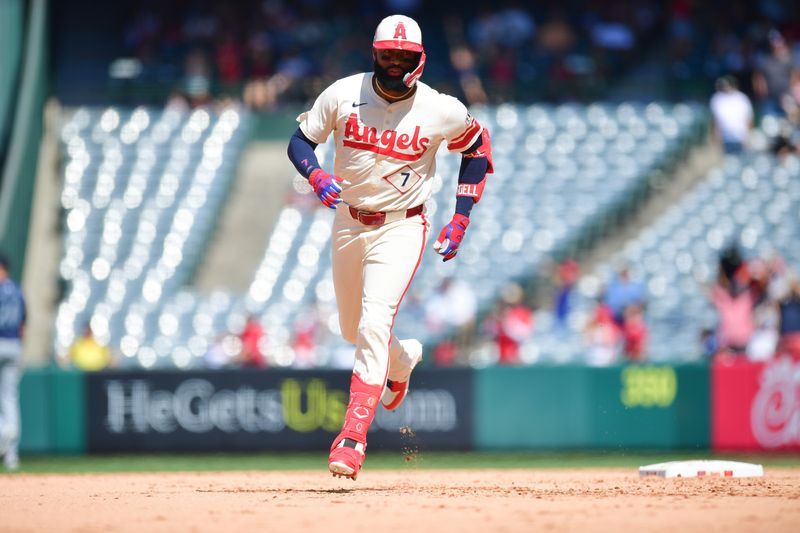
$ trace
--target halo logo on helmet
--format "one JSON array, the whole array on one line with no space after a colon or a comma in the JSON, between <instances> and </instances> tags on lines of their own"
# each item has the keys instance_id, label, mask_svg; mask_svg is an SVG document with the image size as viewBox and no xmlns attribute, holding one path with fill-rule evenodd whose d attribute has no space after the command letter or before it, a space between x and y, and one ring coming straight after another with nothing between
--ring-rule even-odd
<instances>
[{"instance_id":1,"label":"halo logo on helmet","mask_svg":"<svg viewBox=\"0 0 800 533\"><path fill-rule=\"evenodd\" d=\"M411 88L421 76L425 64L426 58L422 42L422 37L420 28L416 21L404 15L391 15L380 22L376 30L373 41L373 50L403 50L415 52L420 54L419 61L412 71L403 74L402 82L406 87ZM379 67L376 60L376 76L380 67ZM383 76L379 76L379 80L384 81Z\"/></svg>"}]
</instances>

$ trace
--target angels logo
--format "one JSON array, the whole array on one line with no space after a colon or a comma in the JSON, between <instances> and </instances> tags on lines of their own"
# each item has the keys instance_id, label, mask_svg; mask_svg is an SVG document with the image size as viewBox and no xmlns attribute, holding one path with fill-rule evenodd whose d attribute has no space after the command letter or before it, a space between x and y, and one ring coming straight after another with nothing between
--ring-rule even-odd
<instances>
[{"instance_id":1,"label":"angels logo","mask_svg":"<svg viewBox=\"0 0 800 533\"><path fill-rule=\"evenodd\" d=\"M426 151L430 143L430 139L426 137L421 137L421 129L418 124L415 128L413 134L403 133L398 134L396 130L383 130L379 136L377 128L364 125L359 122L357 114L351 113L345 125L343 145L347 147L375 152L381 155L390 156L403 161L418 161ZM411 153L404 151L411 149Z\"/></svg>"},{"instance_id":2,"label":"angels logo","mask_svg":"<svg viewBox=\"0 0 800 533\"><path fill-rule=\"evenodd\" d=\"M786 446L800 445L800 363L795 364L790 360L783 359L764 368L761 378L760 387L751 407L751 428L756 439L764 448L776 448Z\"/></svg>"},{"instance_id":3,"label":"angels logo","mask_svg":"<svg viewBox=\"0 0 800 533\"><path fill-rule=\"evenodd\" d=\"M396 25L394 39L400 39L407 40L405 27L403 23L401 22Z\"/></svg>"}]
</instances>

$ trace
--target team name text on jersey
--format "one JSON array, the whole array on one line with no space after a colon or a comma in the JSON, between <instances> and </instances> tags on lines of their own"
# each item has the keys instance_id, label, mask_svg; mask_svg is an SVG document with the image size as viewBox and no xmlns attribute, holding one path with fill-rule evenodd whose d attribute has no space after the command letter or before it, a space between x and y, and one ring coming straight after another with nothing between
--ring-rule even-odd
<instances>
[{"instance_id":1,"label":"team name text on jersey","mask_svg":"<svg viewBox=\"0 0 800 533\"><path fill-rule=\"evenodd\" d=\"M429 137L420 137L420 125L416 126L412 135L405 133L400 134L396 131L391 129L382 131L379 136L377 128L364 125L359 123L357 114L351 113L345 125L343 145L351 148L370 151L405 161L415 161L421 158L428 148L430 141ZM404 150L412 149L412 153L401 152L395 149Z\"/></svg>"}]
</instances>

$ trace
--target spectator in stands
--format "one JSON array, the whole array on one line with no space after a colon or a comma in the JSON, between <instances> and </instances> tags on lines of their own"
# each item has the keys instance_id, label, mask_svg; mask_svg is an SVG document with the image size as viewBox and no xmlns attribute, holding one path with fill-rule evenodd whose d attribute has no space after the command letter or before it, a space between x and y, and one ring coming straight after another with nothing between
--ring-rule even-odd
<instances>
[{"instance_id":1,"label":"spectator in stands","mask_svg":"<svg viewBox=\"0 0 800 533\"><path fill-rule=\"evenodd\" d=\"M800 131L796 132L790 123L784 121L780 126L777 134L772 140L769 148L771 152L780 158L800 152Z\"/></svg>"},{"instance_id":2,"label":"spectator in stands","mask_svg":"<svg viewBox=\"0 0 800 533\"><path fill-rule=\"evenodd\" d=\"M777 346L779 341L778 324L779 317L777 311L776 306L773 302L766 300L755 308L753 315L755 328L751 336L746 349L748 359L755 361L764 361L770 359L775 355Z\"/></svg>"},{"instance_id":3,"label":"spectator in stands","mask_svg":"<svg viewBox=\"0 0 800 533\"><path fill-rule=\"evenodd\" d=\"M498 10L487 5L482 7L480 13L468 22L468 35L472 44L479 50L486 50L498 44L511 47L516 47L532 38L535 34L536 26L532 16L524 8L520 2L510 1L508 6Z\"/></svg>"},{"instance_id":4,"label":"spectator in stands","mask_svg":"<svg viewBox=\"0 0 800 533\"><path fill-rule=\"evenodd\" d=\"M250 36L247 45L247 66L248 78L251 80L264 80L270 77L274 72L274 53L269 41L269 39L265 32L256 32Z\"/></svg>"},{"instance_id":5,"label":"spectator in stands","mask_svg":"<svg viewBox=\"0 0 800 533\"><path fill-rule=\"evenodd\" d=\"M502 291L502 300L496 308L494 313L490 314L484 322L483 327L485 334L494 339L499 364L506 365L520 364L520 347L532 337L534 329L534 317L533 310L524 303L524 291L517 283L509 283Z\"/></svg>"},{"instance_id":6,"label":"spectator in stands","mask_svg":"<svg viewBox=\"0 0 800 533\"><path fill-rule=\"evenodd\" d=\"M560 95L568 99L574 97L573 82L582 77L588 81L588 77L595 74L595 63L579 46L579 40L565 12L558 10L551 12L537 33L536 49L523 57L523 61L547 76L551 82L548 94L556 98Z\"/></svg>"},{"instance_id":7,"label":"spectator in stands","mask_svg":"<svg viewBox=\"0 0 800 533\"><path fill-rule=\"evenodd\" d=\"M320 326L319 319L315 309L310 307L307 311L298 316L295 322L292 339L292 347L295 356L293 364L293 368L304 369L313 368L319 364L317 349L317 332Z\"/></svg>"},{"instance_id":8,"label":"spectator in stands","mask_svg":"<svg viewBox=\"0 0 800 533\"><path fill-rule=\"evenodd\" d=\"M628 265L623 265L619 270L616 276L611 280L606 289L605 294L605 302L610 309L614 321L618 327L622 327L624 321L623 312L628 306L636 304L640 305L644 305L645 292L643 283L633 279Z\"/></svg>"},{"instance_id":9,"label":"spectator in stands","mask_svg":"<svg viewBox=\"0 0 800 533\"><path fill-rule=\"evenodd\" d=\"M800 301L790 288L797 283L787 270L783 258L774 252L763 258L757 257L747 262L743 260L737 246L731 246L721 253L717 283L709 289L709 297L717 308L719 321L716 337L718 353L746 354L749 359L759 361L770 359L775 354L790 354L796 347L795 328L800 328Z\"/></svg>"},{"instance_id":10,"label":"spectator in stands","mask_svg":"<svg viewBox=\"0 0 800 533\"><path fill-rule=\"evenodd\" d=\"M257 317L250 315L247 319L244 328L238 337L241 342L241 351L239 357L239 361L242 366L246 368L265 368L267 363L263 347L265 346L266 340L266 336L263 327Z\"/></svg>"},{"instance_id":11,"label":"spectator in stands","mask_svg":"<svg viewBox=\"0 0 800 533\"><path fill-rule=\"evenodd\" d=\"M742 257L738 247L733 245L725 249L720 256L717 281L720 286L732 293L738 292L747 285L749 285L749 278L747 272L747 266Z\"/></svg>"},{"instance_id":12,"label":"spectator in stands","mask_svg":"<svg viewBox=\"0 0 800 533\"><path fill-rule=\"evenodd\" d=\"M514 0L507 0L500 6L483 6L478 14L467 21L467 36L471 45L480 55L480 62L484 65L487 78L487 85L491 87L487 92L493 101L503 102L515 98L515 88L518 77L518 57L532 44L536 31L536 25L532 16L521 2Z\"/></svg>"},{"instance_id":13,"label":"spectator in stands","mask_svg":"<svg viewBox=\"0 0 800 533\"><path fill-rule=\"evenodd\" d=\"M590 23L589 31L594 44L602 49L627 51L633 48L636 43L636 37L633 30L620 13L614 13L614 15L597 18Z\"/></svg>"},{"instance_id":14,"label":"spectator in stands","mask_svg":"<svg viewBox=\"0 0 800 533\"><path fill-rule=\"evenodd\" d=\"M767 298L776 303L785 297L793 279L793 275L789 270L786 265L785 259L779 254L773 251L768 254L764 261L767 265L768 271L768 280L766 288Z\"/></svg>"},{"instance_id":15,"label":"spectator in stands","mask_svg":"<svg viewBox=\"0 0 800 533\"><path fill-rule=\"evenodd\" d=\"M564 327L570 311L570 301L575 285L580 274L580 268L577 262L572 259L566 259L559 264L556 270L556 277L555 281L556 289L554 308L556 322L559 327Z\"/></svg>"},{"instance_id":16,"label":"spectator in stands","mask_svg":"<svg viewBox=\"0 0 800 533\"><path fill-rule=\"evenodd\" d=\"M562 11L556 11L550 15L539 30L537 40L538 46L541 52L555 56L560 56L572 50L576 43L577 39L574 31L568 20L566 14Z\"/></svg>"},{"instance_id":17,"label":"spectator in stands","mask_svg":"<svg viewBox=\"0 0 800 533\"><path fill-rule=\"evenodd\" d=\"M800 126L800 75L796 75L793 79L790 89L790 97L789 102L790 106L789 119L792 124L796 126ZM796 63L799 72L800 70L800 59Z\"/></svg>"},{"instance_id":18,"label":"spectator in stands","mask_svg":"<svg viewBox=\"0 0 800 533\"><path fill-rule=\"evenodd\" d=\"M458 354L458 346L454 340L450 339L446 339L435 346L432 353L434 365L438 367L449 367L455 365Z\"/></svg>"},{"instance_id":19,"label":"spectator in stands","mask_svg":"<svg viewBox=\"0 0 800 533\"><path fill-rule=\"evenodd\" d=\"M232 94L236 91L243 78L244 73L243 56L243 50L236 36L231 32L227 32L219 41L215 51L215 62L216 70L223 92Z\"/></svg>"},{"instance_id":20,"label":"spectator in stands","mask_svg":"<svg viewBox=\"0 0 800 533\"><path fill-rule=\"evenodd\" d=\"M715 331L710 328L705 328L701 331L700 338L700 345L702 357L707 359L712 357L718 352L718 346Z\"/></svg>"},{"instance_id":21,"label":"spectator in stands","mask_svg":"<svg viewBox=\"0 0 800 533\"><path fill-rule=\"evenodd\" d=\"M779 339L778 354L791 357L796 360L800 360L800 280L794 275L791 280L789 290L784 298L779 301Z\"/></svg>"},{"instance_id":22,"label":"spectator in stands","mask_svg":"<svg viewBox=\"0 0 800 533\"><path fill-rule=\"evenodd\" d=\"M184 69L183 90L189 101L190 107L198 107L208 104L211 100L211 72L208 59L202 49L197 48L187 56Z\"/></svg>"},{"instance_id":23,"label":"spectator in stands","mask_svg":"<svg viewBox=\"0 0 800 533\"><path fill-rule=\"evenodd\" d=\"M170 94L165 104L165 108L168 109L183 113L191 109L189 98L183 90L179 88L175 88Z\"/></svg>"},{"instance_id":24,"label":"spectator in stands","mask_svg":"<svg viewBox=\"0 0 800 533\"><path fill-rule=\"evenodd\" d=\"M301 52L299 48L294 48L286 52L277 65L275 74L264 78L257 78L252 80L246 85L243 97L246 104L256 109L267 110L274 108L277 104L280 97L294 85L297 80L308 80L313 73L313 67L311 63Z\"/></svg>"},{"instance_id":25,"label":"spectator in stands","mask_svg":"<svg viewBox=\"0 0 800 533\"><path fill-rule=\"evenodd\" d=\"M716 91L712 97L710 103L714 126L715 138L721 145L726 153L739 153L747 146L750 133L753 123L753 110L750 101L746 95L737 89L735 78L727 75L718 79L716 83Z\"/></svg>"},{"instance_id":26,"label":"spectator in stands","mask_svg":"<svg viewBox=\"0 0 800 533\"><path fill-rule=\"evenodd\" d=\"M488 99L487 95L484 89L476 67L474 55L470 49L465 45L461 45L453 48L450 55L452 65L457 74L460 86L466 101L469 106L487 103Z\"/></svg>"},{"instance_id":27,"label":"spectator in stands","mask_svg":"<svg viewBox=\"0 0 800 533\"><path fill-rule=\"evenodd\" d=\"M497 102L502 102L513 100L515 96L514 90L514 86L518 76L516 57L512 48L498 45L494 47L488 55L488 65L487 67L492 96Z\"/></svg>"},{"instance_id":28,"label":"spectator in stands","mask_svg":"<svg viewBox=\"0 0 800 533\"><path fill-rule=\"evenodd\" d=\"M331 80L362 69L363 65L354 65L347 50L362 50L358 31L366 19L376 16L376 9L411 14L416 11L426 25L438 30L440 9L424 9L422 0L389 0L369 6L325 1L300 2L272 1L221 2L166 0L158 2L138 2L121 33L126 55L138 59L143 67L139 82L179 81L186 55L202 48L209 56L212 77L226 95L243 81L245 102L255 109L270 109L292 99L303 99ZM447 41L467 101L480 104L487 97L501 101L511 95L532 100L541 93L515 91L521 84L534 81L546 86L548 80L562 82L541 91L557 100L571 99L583 85L580 81L604 81L619 74L635 60L646 39L656 40L667 21L662 1L642 0L630 6L619 2L532 6L519 0L503 0L490 5L466 5L456 11L464 18L461 38ZM694 33L701 34L710 21L697 20L700 14L690 0L674 4L685 6L685 22ZM431 56L429 67L433 87L450 82L450 73ZM298 78L293 68L275 78L283 63L296 59L297 51L311 66ZM491 78L500 84L496 89L480 91ZM689 52L700 48L690 39L685 47ZM192 87L198 91L203 81L195 78ZM469 66L471 53L475 53L475 69ZM735 29L743 33L751 28L740 24ZM544 15L541 27L533 13Z\"/></svg>"},{"instance_id":29,"label":"spectator in stands","mask_svg":"<svg viewBox=\"0 0 800 533\"><path fill-rule=\"evenodd\" d=\"M747 270L749 279L748 286L755 302L753 317L755 328L747 347L747 353L750 360L761 361L774 357L779 339L779 314L777 300L774 296L779 290L778 286L786 287L782 261L779 255L769 259L756 258L748 262Z\"/></svg>"},{"instance_id":30,"label":"spectator in stands","mask_svg":"<svg viewBox=\"0 0 800 533\"><path fill-rule=\"evenodd\" d=\"M91 326L87 324L84 329L82 336L73 343L69 350L69 357L74 367L80 370L89 372L102 370L111 365L112 361L111 351L108 347L100 343L94 335Z\"/></svg>"},{"instance_id":31,"label":"spectator in stands","mask_svg":"<svg viewBox=\"0 0 800 533\"><path fill-rule=\"evenodd\" d=\"M767 285L769 281L769 274L766 263L761 258L756 257L746 263L741 272L742 283L750 289L754 302L754 308L764 302L767 290Z\"/></svg>"},{"instance_id":32,"label":"spectator in stands","mask_svg":"<svg viewBox=\"0 0 800 533\"><path fill-rule=\"evenodd\" d=\"M787 116L796 104L791 93L791 88L800 78L800 71L797 64L792 56L792 51L781 33L773 29L768 34L770 53L762 57L758 63L753 79L753 87L764 114L770 115Z\"/></svg>"},{"instance_id":33,"label":"spectator in stands","mask_svg":"<svg viewBox=\"0 0 800 533\"><path fill-rule=\"evenodd\" d=\"M622 332L623 342L623 355L629 360L635 362L642 362L645 358L645 353L648 331L641 305L637 304L632 304L625 308L623 316Z\"/></svg>"},{"instance_id":34,"label":"spectator in stands","mask_svg":"<svg viewBox=\"0 0 800 533\"><path fill-rule=\"evenodd\" d=\"M586 348L586 363L591 366L609 366L617 360L619 352L621 337L620 329L613 317L613 311L609 305L601 301L596 306L593 314L585 327L583 340Z\"/></svg>"},{"instance_id":35,"label":"spectator in stands","mask_svg":"<svg viewBox=\"0 0 800 533\"><path fill-rule=\"evenodd\" d=\"M717 311L718 317L717 339L719 351L741 355L746 353L746 349L755 328L753 317L753 311L755 300L749 287L736 283L727 288L718 283L712 286L709 291L709 296Z\"/></svg>"}]
</instances>

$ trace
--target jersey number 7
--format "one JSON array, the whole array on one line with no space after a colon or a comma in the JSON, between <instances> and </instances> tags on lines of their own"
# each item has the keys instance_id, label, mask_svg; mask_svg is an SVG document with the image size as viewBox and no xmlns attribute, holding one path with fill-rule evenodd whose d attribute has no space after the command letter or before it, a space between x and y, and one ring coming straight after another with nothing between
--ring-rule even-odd
<instances>
[{"instance_id":1,"label":"jersey number 7","mask_svg":"<svg viewBox=\"0 0 800 533\"><path fill-rule=\"evenodd\" d=\"M407 165L397 171L386 176L383 179L387 180L390 184L402 194L406 193L411 189L421 180L421 176Z\"/></svg>"}]
</instances>

